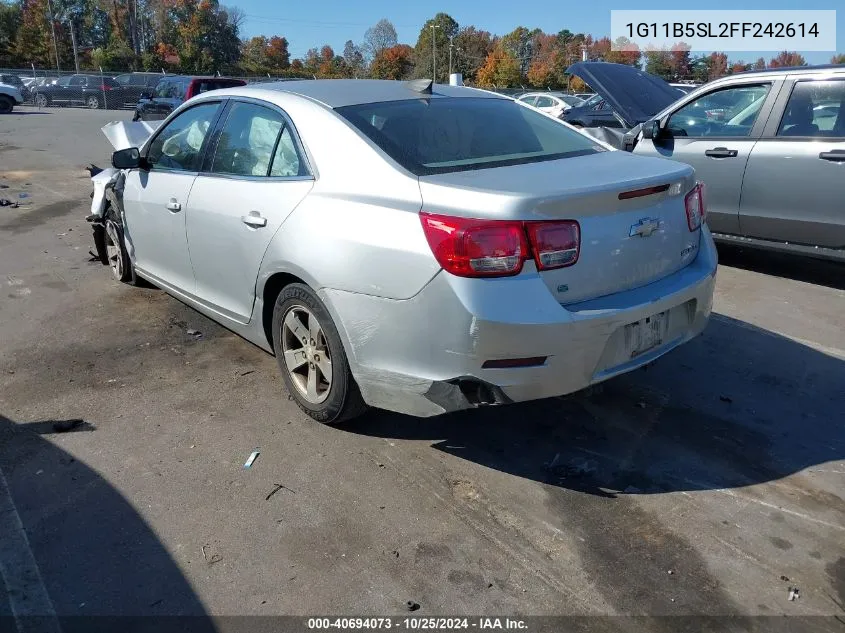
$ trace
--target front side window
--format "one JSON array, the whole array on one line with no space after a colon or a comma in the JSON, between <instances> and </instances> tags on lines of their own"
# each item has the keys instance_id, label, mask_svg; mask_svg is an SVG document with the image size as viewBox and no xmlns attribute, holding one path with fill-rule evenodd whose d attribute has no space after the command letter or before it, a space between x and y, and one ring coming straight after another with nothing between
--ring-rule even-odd
<instances>
[{"instance_id":1,"label":"front side window","mask_svg":"<svg viewBox=\"0 0 845 633\"><path fill-rule=\"evenodd\" d=\"M132 83L132 75L128 74L124 74L116 77L114 79L118 84L122 86L126 86Z\"/></svg>"},{"instance_id":2,"label":"front side window","mask_svg":"<svg viewBox=\"0 0 845 633\"><path fill-rule=\"evenodd\" d=\"M670 116L667 127L675 137L705 137L712 136L735 137L747 137L753 128L770 88L770 84L752 85L745 84L708 93L687 104Z\"/></svg>"},{"instance_id":3,"label":"front side window","mask_svg":"<svg viewBox=\"0 0 845 633\"><path fill-rule=\"evenodd\" d=\"M155 138L150 145L146 158L151 170L197 171L203 143L219 107L219 103L206 103L194 107L182 113L170 122Z\"/></svg>"},{"instance_id":4,"label":"front side window","mask_svg":"<svg viewBox=\"0 0 845 633\"><path fill-rule=\"evenodd\" d=\"M791 94L777 132L777 136L840 137L845 137L845 80L804 81L796 83Z\"/></svg>"},{"instance_id":5,"label":"front side window","mask_svg":"<svg viewBox=\"0 0 845 633\"><path fill-rule=\"evenodd\" d=\"M527 95L529 96L524 96L519 98L519 101L534 106L536 103L537 97L534 95Z\"/></svg>"},{"instance_id":6,"label":"front side window","mask_svg":"<svg viewBox=\"0 0 845 633\"><path fill-rule=\"evenodd\" d=\"M211 171L215 173L242 176L267 176L269 171L279 133L284 123L282 116L272 109L250 103L234 102L219 137Z\"/></svg>"},{"instance_id":7,"label":"front side window","mask_svg":"<svg viewBox=\"0 0 845 633\"><path fill-rule=\"evenodd\" d=\"M605 151L602 147L562 124L536 111L523 107L508 98L435 97L427 99L416 99L345 106L334 110L368 137L388 155L414 174L424 175L553 160Z\"/></svg>"},{"instance_id":8,"label":"front side window","mask_svg":"<svg viewBox=\"0 0 845 633\"><path fill-rule=\"evenodd\" d=\"M536 107L541 108L545 108L552 107L556 104L552 98L543 96L537 98Z\"/></svg>"},{"instance_id":9,"label":"front side window","mask_svg":"<svg viewBox=\"0 0 845 633\"><path fill-rule=\"evenodd\" d=\"M73 86L85 86L87 83L86 78L81 76L74 76L71 77L68 85Z\"/></svg>"}]
</instances>

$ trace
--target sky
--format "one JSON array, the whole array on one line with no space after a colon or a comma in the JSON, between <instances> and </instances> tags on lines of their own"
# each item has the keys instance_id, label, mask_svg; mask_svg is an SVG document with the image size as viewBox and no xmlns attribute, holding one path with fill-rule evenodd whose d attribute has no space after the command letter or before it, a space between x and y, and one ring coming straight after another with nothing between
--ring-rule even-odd
<instances>
[{"instance_id":1,"label":"sky","mask_svg":"<svg viewBox=\"0 0 845 633\"><path fill-rule=\"evenodd\" d=\"M308 49L328 43L340 55L347 39L360 44L367 28L383 18L390 20L397 29L400 42L414 45L424 22L440 11L450 14L461 26L468 25L502 35L521 25L531 29L536 27L551 34L566 28L573 32L584 32L600 37L610 34L610 8L631 9L624 2L596 10L595 3L582 0L526 2L515 2L511 0L469 0L438 2L427 0L404 2L400 0L367 0L357 3L346 0L319 0L315 2L274 2L267 0L222 0L221 4L239 6L247 15L241 36L279 35L287 38L292 58L302 57ZM796 9L796 0L745 1L740 6L733 0L710 0L700 7L680 6L677 0L663 2L645 1L636 4L639 9L679 9L705 8L709 10L734 9L755 10ZM812 3L812 9L837 9L837 38L838 52L845 52L845 5L839 0L819 0ZM766 52L730 53L729 59L751 62L762 56L768 60L779 51ZM809 63L828 63L834 52L800 52Z\"/></svg>"}]
</instances>

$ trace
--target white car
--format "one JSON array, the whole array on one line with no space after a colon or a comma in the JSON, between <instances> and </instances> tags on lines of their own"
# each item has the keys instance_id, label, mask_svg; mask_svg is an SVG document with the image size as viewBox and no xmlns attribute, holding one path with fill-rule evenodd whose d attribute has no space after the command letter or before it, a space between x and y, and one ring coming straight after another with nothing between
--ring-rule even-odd
<instances>
[{"instance_id":1,"label":"white car","mask_svg":"<svg viewBox=\"0 0 845 633\"><path fill-rule=\"evenodd\" d=\"M150 133L152 124L119 122L104 129L115 147L113 170L94 177L112 186L106 207L98 190L92 209L114 276L123 281L144 278L276 356L289 394L305 412L323 423L337 423L361 413L367 405L419 416L567 394L644 365L692 339L707 326L718 260L704 217L704 196L690 166L618 151L508 97L465 87L431 85L431 81L318 80L281 82L210 91L188 100Z\"/></svg>"},{"instance_id":2,"label":"white car","mask_svg":"<svg viewBox=\"0 0 845 633\"><path fill-rule=\"evenodd\" d=\"M0 114L4 114L12 112L15 105L21 105L24 101L22 95L19 89L13 86L4 83L0 83Z\"/></svg>"},{"instance_id":3,"label":"white car","mask_svg":"<svg viewBox=\"0 0 845 633\"><path fill-rule=\"evenodd\" d=\"M573 95L566 95L561 93L541 92L522 94L518 99L519 102L525 103L555 117L559 117L566 111L573 107L583 104L584 101Z\"/></svg>"}]
</instances>

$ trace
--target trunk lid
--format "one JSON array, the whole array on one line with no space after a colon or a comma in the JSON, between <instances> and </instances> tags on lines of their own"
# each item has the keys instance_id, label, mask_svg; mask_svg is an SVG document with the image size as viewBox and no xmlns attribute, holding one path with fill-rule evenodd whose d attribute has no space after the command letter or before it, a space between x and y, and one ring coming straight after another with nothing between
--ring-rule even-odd
<instances>
[{"instance_id":1,"label":"trunk lid","mask_svg":"<svg viewBox=\"0 0 845 633\"><path fill-rule=\"evenodd\" d=\"M583 80L609 103L613 109L625 122L629 129L648 120L668 106L684 96L661 78L628 65L603 62L578 62L569 67L566 72Z\"/></svg>"},{"instance_id":2,"label":"trunk lid","mask_svg":"<svg viewBox=\"0 0 845 633\"><path fill-rule=\"evenodd\" d=\"M579 259L573 266L538 273L560 304L572 304L641 286L670 275L693 261L697 252L700 231L689 232L683 196L694 186L693 169L687 165L662 159L634 156L626 152L610 151L579 157L513 166L457 172L419 177L423 211L454 216L508 220L578 220L581 234ZM668 184L666 191L620 200L620 194ZM522 275L536 270L533 260L526 262Z\"/></svg>"}]
</instances>

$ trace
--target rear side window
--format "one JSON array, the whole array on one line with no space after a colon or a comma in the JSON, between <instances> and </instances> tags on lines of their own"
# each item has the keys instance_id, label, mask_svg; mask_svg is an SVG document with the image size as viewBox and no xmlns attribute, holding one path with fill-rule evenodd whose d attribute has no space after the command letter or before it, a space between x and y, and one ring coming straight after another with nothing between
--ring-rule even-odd
<instances>
[{"instance_id":1,"label":"rear side window","mask_svg":"<svg viewBox=\"0 0 845 633\"><path fill-rule=\"evenodd\" d=\"M824 81L804 81L796 83L791 94L777 132L777 136L840 137L845 137L845 80L826 80Z\"/></svg>"},{"instance_id":2,"label":"rear side window","mask_svg":"<svg viewBox=\"0 0 845 633\"><path fill-rule=\"evenodd\" d=\"M284 124L284 119L279 113L269 108L249 103L235 102L230 111L219 138L211 170L214 173L241 176L267 176L270 168L279 134Z\"/></svg>"},{"instance_id":3,"label":"rear side window","mask_svg":"<svg viewBox=\"0 0 845 633\"><path fill-rule=\"evenodd\" d=\"M423 175L494 167L551 160L606 151L591 140L548 117L509 99L434 97L429 99L418 99L347 106L335 110L360 130L392 158L416 175Z\"/></svg>"}]
</instances>

